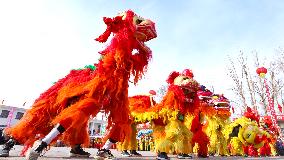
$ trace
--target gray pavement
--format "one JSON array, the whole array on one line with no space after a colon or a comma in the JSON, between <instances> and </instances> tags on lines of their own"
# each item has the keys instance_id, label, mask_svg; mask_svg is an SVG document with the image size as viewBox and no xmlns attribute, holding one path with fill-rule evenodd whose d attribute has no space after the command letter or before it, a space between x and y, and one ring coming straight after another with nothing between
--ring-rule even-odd
<instances>
[{"instance_id":1,"label":"gray pavement","mask_svg":"<svg viewBox=\"0 0 284 160\"><path fill-rule=\"evenodd\" d=\"M95 159L92 157L94 157L97 151L97 149L91 148L86 148L85 150L92 154L90 158L70 158L69 155L70 148L66 147L51 147L43 156L38 159L39 160L69 160L67 159L74 160L86 160ZM156 154L153 152L147 151L143 151L139 152L144 156L140 157L128 157L126 158L121 156L120 154L121 153L116 150L111 150L113 155L119 160L135 160L142 159L153 160L156 158ZM284 160L284 156L280 157L281 156L273 157L254 157L250 158L240 157L215 157L203 158L199 158L194 155L194 159L220 159L249 159L253 160L260 159L258 160L265 159L270 159L274 160L278 159L282 159ZM19 156L21 151L23 147L18 145L12 149L10 153L10 157L0 157L0 160L24 160L25 158ZM171 160L177 159L175 155L170 155L168 156L172 159Z\"/></svg>"}]
</instances>

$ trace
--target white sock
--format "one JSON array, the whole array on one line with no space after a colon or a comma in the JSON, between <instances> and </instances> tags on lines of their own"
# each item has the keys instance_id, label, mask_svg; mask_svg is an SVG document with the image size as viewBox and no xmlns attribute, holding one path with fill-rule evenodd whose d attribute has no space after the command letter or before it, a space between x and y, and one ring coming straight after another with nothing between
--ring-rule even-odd
<instances>
[{"instance_id":1,"label":"white sock","mask_svg":"<svg viewBox=\"0 0 284 160\"><path fill-rule=\"evenodd\" d=\"M60 133L58 129L58 128L60 125L61 124L57 124L49 133L49 134L45 136L42 140L43 141L47 143L48 146L52 140L57 137Z\"/></svg>"},{"instance_id":2,"label":"white sock","mask_svg":"<svg viewBox=\"0 0 284 160\"><path fill-rule=\"evenodd\" d=\"M116 144L109 141L111 140L107 140L103 147L101 148L108 150L111 148L113 144Z\"/></svg>"}]
</instances>

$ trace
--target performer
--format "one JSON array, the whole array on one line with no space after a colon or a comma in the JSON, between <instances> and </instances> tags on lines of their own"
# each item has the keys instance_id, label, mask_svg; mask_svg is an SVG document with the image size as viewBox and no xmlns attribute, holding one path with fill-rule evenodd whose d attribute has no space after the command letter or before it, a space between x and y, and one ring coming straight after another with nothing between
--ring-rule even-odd
<instances>
[{"instance_id":1,"label":"performer","mask_svg":"<svg viewBox=\"0 0 284 160\"><path fill-rule=\"evenodd\" d=\"M208 151L209 139L205 132L203 130L203 125L204 127L203 120L204 116L200 110L194 117L191 123L190 131L193 133L192 140L191 139L192 147L194 147L196 143L197 147L197 149L198 157L202 157L204 158L208 157Z\"/></svg>"},{"instance_id":2,"label":"performer","mask_svg":"<svg viewBox=\"0 0 284 160\"><path fill-rule=\"evenodd\" d=\"M136 136L137 134L137 123L134 121L132 115L131 117L132 120L131 125L132 130L131 134L128 135L128 138L125 138L124 142L123 142L118 145L120 150L122 150L122 151L121 155L125 157L134 156L142 156L141 154L137 152L137 147L138 149ZM157 94L154 92L156 91L150 90L148 95L138 95L130 97L129 98L129 106L130 112L139 110L143 110L147 108L149 108L156 104L156 103L153 98L153 95ZM128 154L128 149L131 152L129 153Z\"/></svg>"},{"instance_id":3,"label":"performer","mask_svg":"<svg viewBox=\"0 0 284 160\"><path fill-rule=\"evenodd\" d=\"M143 156L141 154L137 152L138 146L136 137L137 131L136 127L138 126L134 123L131 124L132 131L128 138L125 138L124 142L121 142L121 144L119 144L119 149L122 151L121 154L123 157L136 156L141 157L139 156ZM130 152L127 151L129 150Z\"/></svg>"},{"instance_id":4,"label":"performer","mask_svg":"<svg viewBox=\"0 0 284 160\"><path fill-rule=\"evenodd\" d=\"M227 146L228 146L224 132L226 126L230 124L230 106L229 102L227 98L225 98L223 94L214 94L212 93L211 97L207 100L205 102L204 98L202 101L205 107L202 107L205 112L206 120L205 131L208 137L210 137L209 150L209 154L212 155L223 156L227 156L228 154L228 150Z\"/></svg>"},{"instance_id":5,"label":"performer","mask_svg":"<svg viewBox=\"0 0 284 160\"><path fill-rule=\"evenodd\" d=\"M102 149L98 151L97 155L101 157L113 157L109 150L112 144L118 141L123 141L125 137L130 131L129 124L128 93L128 83L131 73L134 78L134 85L143 75L151 57L151 50L143 43L156 37L154 25L152 21L140 17L129 10L113 18L103 18L107 26L107 30L96 40L100 42L106 42L112 32L114 36L110 44L104 51L100 52L102 56L94 73L86 76L82 73L74 77L67 77L61 80L44 93L36 100L31 109L27 111L24 117L20 120L18 124L6 131L12 140L16 140L23 144L26 142L35 142L33 146L26 155L26 159L35 160L39 157L41 153L58 135L62 134L62 139L70 144L75 144L82 142L89 144L89 137L86 127L90 116L95 116L100 110L104 110L109 115L108 120L108 124L105 138L106 142ZM35 135L40 135L41 140L37 140ZM138 52L133 54L133 49ZM55 128L50 129L54 124ZM10 150L11 146L5 150Z\"/></svg>"}]
</instances>

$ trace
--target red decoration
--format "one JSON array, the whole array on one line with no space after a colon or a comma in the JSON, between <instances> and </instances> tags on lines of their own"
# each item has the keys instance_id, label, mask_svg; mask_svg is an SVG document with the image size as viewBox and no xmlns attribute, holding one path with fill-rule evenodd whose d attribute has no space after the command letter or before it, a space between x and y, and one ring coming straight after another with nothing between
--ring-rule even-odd
<instances>
[{"instance_id":1,"label":"red decoration","mask_svg":"<svg viewBox=\"0 0 284 160\"><path fill-rule=\"evenodd\" d=\"M194 76L191 70L189 69L185 69L184 71L183 69L182 75L187 76L193 78Z\"/></svg>"},{"instance_id":2,"label":"red decoration","mask_svg":"<svg viewBox=\"0 0 284 160\"><path fill-rule=\"evenodd\" d=\"M244 114L245 117L255 121L258 123L259 123L260 117L260 116L257 110L254 110L249 107L247 107L247 109L245 113Z\"/></svg>"},{"instance_id":3,"label":"red decoration","mask_svg":"<svg viewBox=\"0 0 284 160\"><path fill-rule=\"evenodd\" d=\"M154 90L150 90L149 93L152 95L156 95L156 92Z\"/></svg>"},{"instance_id":4,"label":"red decoration","mask_svg":"<svg viewBox=\"0 0 284 160\"><path fill-rule=\"evenodd\" d=\"M259 76L264 77L267 72L267 69L264 67L261 67L257 68L256 72Z\"/></svg>"},{"instance_id":5,"label":"red decoration","mask_svg":"<svg viewBox=\"0 0 284 160\"><path fill-rule=\"evenodd\" d=\"M267 83L266 78L264 78L264 84L266 89L266 93L268 100L267 112L270 114L274 127L275 125L279 134L280 132L280 136L282 137L281 130L277 123L277 118L276 113L274 107L274 100L271 98L268 84ZM263 67L260 67L265 69L261 69L261 72L259 73L261 77L264 77L263 74L265 75L266 72L267 74L267 69Z\"/></svg>"},{"instance_id":6,"label":"red decoration","mask_svg":"<svg viewBox=\"0 0 284 160\"><path fill-rule=\"evenodd\" d=\"M281 113L282 113L282 107L279 103L278 105L278 108Z\"/></svg>"},{"instance_id":7,"label":"red decoration","mask_svg":"<svg viewBox=\"0 0 284 160\"><path fill-rule=\"evenodd\" d=\"M181 74L178 72L174 71L172 72L171 72L166 81L167 81L168 84L172 84L173 83L175 78L179 76Z\"/></svg>"}]
</instances>

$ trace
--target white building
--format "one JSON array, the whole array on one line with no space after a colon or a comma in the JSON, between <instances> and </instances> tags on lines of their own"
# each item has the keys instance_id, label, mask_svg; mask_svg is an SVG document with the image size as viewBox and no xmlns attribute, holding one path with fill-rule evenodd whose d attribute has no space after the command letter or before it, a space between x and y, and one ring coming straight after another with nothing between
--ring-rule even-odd
<instances>
[{"instance_id":1,"label":"white building","mask_svg":"<svg viewBox=\"0 0 284 160\"><path fill-rule=\"evenodd\" d=\"M106 115L102 112L99 112L96 117L90 119L88 129L89 127L89 131L90 137L102 137L105 131L105 128L107 124L107 119Z\"/></svg>"},{"instance_id":2,"label":"white building","mask_svg":"<svg viewBox=\"0 0 284 160\"><path fill-rule=\"evenodd\" d=\"M24 114L26 110L27 109L15 107L12 106L0 105L0 130L2 130L6 127L8 126L12 126L18 122L22 117Z\"/></svg>"}]
</instances>

